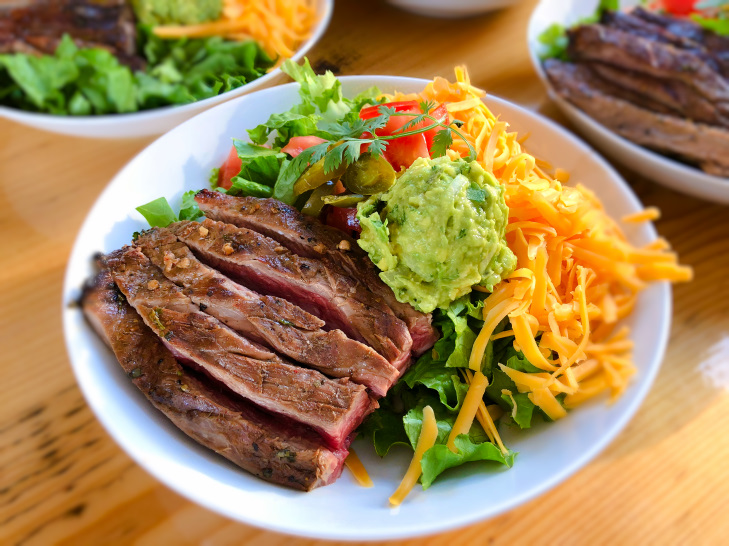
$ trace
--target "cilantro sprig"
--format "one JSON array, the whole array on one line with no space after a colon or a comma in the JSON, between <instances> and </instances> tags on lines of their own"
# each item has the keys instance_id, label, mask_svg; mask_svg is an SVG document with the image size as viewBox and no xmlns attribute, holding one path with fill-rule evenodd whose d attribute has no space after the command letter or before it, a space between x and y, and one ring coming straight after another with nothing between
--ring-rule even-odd
<instances>
[{"instance_id":1,"label":"cilantro sprig","mask_svg":"<svg viewBox=\"0 0 729 546\"><path fill-rule=\"evenodd\" d=\"M394 108L383 104L378 107L379 115L365 120L358 118L352 121L332 122L322 122L318 124L318 129L329 136L329 140L304 150L287 166L285 175L288 180L297 180L309 165L324 159L324 170L327 174L356 162L359 158L363 145L367 145L369 154L376 156L382 155L391 141L412 135L421 134L438 127L443 128L435 135L430 152L433 157L445 156L447 150L453 143L454 133L466 143L469 149L468 161L476 160L476 152L474 147L458 129L460 124L456 121L450 123L436 118L431 113L435 106L432 102L420 102L421 113L416 115L411 112L399 112ZM414 117L390 135L378 135L377 130L386 127L391 117Z\"/></svg>"}]
</instances>

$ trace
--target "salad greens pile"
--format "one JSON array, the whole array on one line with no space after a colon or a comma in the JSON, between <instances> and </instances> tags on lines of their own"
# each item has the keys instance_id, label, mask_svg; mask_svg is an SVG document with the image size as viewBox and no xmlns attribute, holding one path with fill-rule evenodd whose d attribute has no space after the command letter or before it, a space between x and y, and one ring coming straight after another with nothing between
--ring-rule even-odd
<instances>
[{"instance_id":1,"label":"salad greens pile","mask_svg":"<svg viewBox=\"0 0 729 546\"><path fill-rule=\"evenodd\" d=\"M360 435L371 440L377 453L384 457L396 444L415 449L422 426L424 406L432 406L437 420L438 434L436 445L427 451L422 460L422 486L427 489L444 470L470 462L487 461L508 467L513 465L516 453L508 449L504 452L492 442L476 420L467 434L460 435L455 442L457 452L451 452L446 443L468 390L465 374L474 342L483 324L482 310L487 293L474 291L433 314L433 323L442 334L434 347L419 358L380 403L379 407L359 429ZM248 131L251 143L235 139L235 147L243 166L227 193L239 195L271 196L300 206L301 200L293 197L292 186L308 162L317 159L309 154L302 167L280 150L295 136L315 136L326 139L322 157L327 157L327 149L338 144L344 150L332 155L339 161L354 160L341 141L347 138L359 141L363 130L385 125L392 112L385 110L374 126L364 126L357 115L363 106L378 103L379 89L368 89L350 100L342 95L341 84L331 73L316 75L306 60L302 66L288 61L282 69L300 84L300 103L285 112L274 114L263 124ZM502 369L500 364L525 373L541 373L514 346L514 336L488 342L480 369L489 381L484 402L498 405L504 412L498 424L526 430L539 421L550 420L516 385ZM178 215L163 197L138 208L151 225L164 226L178 219L193 219L201 215L191 191L184 195ZM494 333L510 329L508 319L504 319ZM217 177L211 176L211 182L214 188ZM409 123L404 132L416 125ZM565 394L556 397L561 403ZM370 144L376 139L364 139Z\"/></svg>"},{"instance_id":2,"label":"salad greens pile","mask_svg":"<svg viewBox=\"0 0 729 546\"><path fill-rule=\"evenodd\" d=\"M254 42L231 42L218 37L194 39L163 40L154 35L149 27L139 26L140 49L148 63L146 70L134 72L107 50L100 48L78 48L69 35L64 35L53 55L36 56L22 53L0 54L0 104L26 110L63 115L81 115L126 113L169 105L184 104L211 97L239 87L265 74L275 62Z\"/></svg>"}]
</instances>

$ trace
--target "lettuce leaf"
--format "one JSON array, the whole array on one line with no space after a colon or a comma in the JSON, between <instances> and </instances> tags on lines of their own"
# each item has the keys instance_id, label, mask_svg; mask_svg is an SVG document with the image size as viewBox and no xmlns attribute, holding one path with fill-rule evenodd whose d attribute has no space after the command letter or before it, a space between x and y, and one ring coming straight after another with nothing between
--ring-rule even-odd
<instances>
[{"instance_id":1,"label":"lettuce leaf","mask_svg":"<svg viewBox=\"0 0 729 546\"><path fill-rule=\"evenodd\" d=\"M138 207L136 209L147 221L151 227L165 227L178 219L165 197L161 197Z\"/></svg>"},{"instance_id":2,"label":"lettuce leaf","mask_svg":"<svg viewBox=\"0 0 729 546\"><path fill-rule=\"evenodd\" d=\"M0 104L22 109L61 115L83 115L124 113L170 105L188 103L217 95L238 87L265 74L274 62L254 41L244 42L226 41L219 37L195 39L165 40L156 37L148 27L139 26L140 48L148 63L145 71L134 72L107 50L100 48L79 48L67 34L63 36L54 54L38 56L18 53L0 55Z\"/></svg>"},{"instance_id":3,"label":"lettuce leaf","mask_svg":"<svg viewBox=\"0 0 729 546\"><path fill-rule=\"evenodd\" d=\"M485 461L493 461L509 467L513 465L516 454L510 450L505 457L498 447L491 443L486 442L480 443L474 443L468 435L463 434L456 437L455 444L458 452L454 453L445 445L441 444L435 445L424 453L421 462L422 473L421 482L424 490L431 486L437 476L446 470L468 462Z\"/></svg>"}]
</instances>

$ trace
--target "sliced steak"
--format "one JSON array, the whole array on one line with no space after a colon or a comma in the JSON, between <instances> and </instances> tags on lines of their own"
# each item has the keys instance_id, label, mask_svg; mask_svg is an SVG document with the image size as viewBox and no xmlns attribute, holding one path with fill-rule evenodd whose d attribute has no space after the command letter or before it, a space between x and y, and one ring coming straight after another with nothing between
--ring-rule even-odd
<instances>
[{"instance_id":1,"label":"sliced steak","mask_svg":"<svg viewBox=\"0 0 729 546\"><path fill-rule=\"evenodd\" d=\"M100 336L113 351L121 366L137 387L152 404L193 440L225 457L245 470L267 481L306 491L334 482L341 473L347 449L333 450L326 447L316 433L280 418L275 418L240 400L236 400L190 373L177 362L172 354L146 325L117 289L109 271L102 271L84 291L81 303L84 314Z\"/></svg>"},{"instance_id":2,"label":"sliced steak","mask_svg":"<svg viewBox=\"0 0 729 546\"><path fill-rule=\"evenodd\" d=\"M652 77L620 69L600 63L591 63L586 69L591 70L611 85L638 95L637 99L633 100L629 97L623 97L619 90L612 94L620 98L624 98L637 105L655 111L663 113L672 113L692 120L711 125L729 127L729 103L722 103L718 106L702 97L691 87L679 81L660 80Z\"/></svg>"},{"instance_id":3,"label":"sliced steak","mask_svg":"<svg viewBox=\"0 0 729 546\"><path fill-rule=\"evenodd\" d=\"M18 52L36 54L53 54L64 34L69 34L79 47L97 47L109 50L123 62L134 68L143 68L144 60L137 55L136 30L133 13L127 0L64 0L56 1L42 0L33 2L27 6L0 10L0 53L9 53Z\"/></svg>"},{"instance_id":4,"label":"sliced steak","mask_svg":"<svg viewBox=\"0 0 729 546\"><path fill-rule=\"evenodd\" d=\"M200 208L207 217L256 231L275 240L292 252L303 257L323 260L331 267L336 267L351 277L362 280L370 291L392 310L396 316L405 322L412 338L412 352L418 356L433 346L438 337L438 333L431 323L431 315L418 312L410 304L398 302L392 290L379 278L378 271L367 255L351 237L340 230L323 224L316 219L306 216L293 207L273 199L262 199L251 197L234 197L218 192L202 190L195 196Z\"/></svg>"},{"instance_id":5,"label":"sliced steak","mask_svg":"<svg viewBox=\"0 0 729 546\"><path fill-rule=\"evenodd\" d=\"M201 263L173 233L163 228L153 228L139 236L135 243L152 262L172 281L183 287L183 291L199 308L235 330L327 375L340 378L347 377L367 387L377 396L384 396L398 377L398 370L370 347L349 338L340 330L324 331L322 321L284 299L259 294L232 281L217 271Z\"/></svg>"},{"instance_id":6,"label":"sliced steak","mask_svg":"<svg viewBox=\"0 0 729 546\"><path fill-rule=\"evenodd\" d=\"M708 50L716 54L720 55L722 59L729 60L729 37L719 35L699 25L688 18L681 18L659 13L645 9L641 7L636 7L630 14L647 22L663 28L670 33L676 36L684 38L703 45Z\"/></svg>"},{"instance_id":7,"label":"sliced steak","mask_svg":"<svg viewBox=\"0 0 729 546\"><path fill-rule=\"evenodd\" d=\"M401 371L408 363L412 342L406 325L391 313L385 312L363 285L326 266L323 262L294 255L274 240L248 229L206 219L202 224L183 220L167 227L203 261L258 291L285 298L324 320L329 328L342 330L351 337L367 343Z\"/></svg>"},{"instance_id":8,"label":"sliced steak","mask_svg":"<svg viewBox=\"0 0 729 546\"><path fill-rule=\"evenodd\" d=\"M723 176L729 175L729 131L719 128L696 123L680 118L652 112L606 94L594 86L588 78L583 77L584 72L575 68L572 64L550 59L545 66L552 83L558 93L600 123L613 130L623 137L636 143L658 151L673 154L699 166L709 172Z\"/></svg>"},{"instance_id":9,"label":"sliced steak","mask_svg":"<svg viewBox=\"0 0 729 546\"><path fill-rule=\"evenodd\" d=\"M586 62L599 62L615 66L622 69L637 72L660 79L680 81L693 88L706 99L715 103L729 103L729 83L714 69L692 52L680 49L668 44L656 42L610 27L595 24L579 26L568 30L569 43L568 54L571 60Z\"/></svg>"},{"instance_id":10,"label":"sliced steak","mask_svg":"<svg viewBox=\"0 0 729 546\"><path fill-rule=\"evenodd\" d=\"M281 414L314 428L334 447L342 447L348 436L377 405L369 397L364 386L358 385L345 379L331 380L317 371L293 365L257 344L238 335L215 318L202 312L136 248L124 248L107 255L102 261L110 270L115 282L130 303L139 313L145 322L162 340L178 359L194 365L238 394L267 410Z\"/></svg>"}]
</instances>

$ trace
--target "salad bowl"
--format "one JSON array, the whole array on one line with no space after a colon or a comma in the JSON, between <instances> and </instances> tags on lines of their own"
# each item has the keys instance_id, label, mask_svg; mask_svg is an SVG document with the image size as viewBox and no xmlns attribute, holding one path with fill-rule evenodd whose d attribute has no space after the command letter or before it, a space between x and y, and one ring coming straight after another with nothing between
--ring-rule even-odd
<instances>
[{"instance_id":1,"label":"salad bowl","mask_svg":"<svg viewBox=\"0 0 729 546\"><path fill-rule=\"evenodd\" d=\"M46 114L26 111L0 105L0 117L42 130L76 137L113 139L120 138L138 138L162 134L197 114L211 107L268 85L275 84L277 79L283 77L279 66L264 75L242 86L213 97L182 105L166 106L138 112L121 114L79 116ZM323 36L331 19L334 4L333 0L316 0L318 19L311 31L311 35L295 52L291 59L296 62L302 59L307 53Z\"/></svg>"},{"instance_id":2,"label":"salad bowl","mask_svg":"<svg viewBox=\"0 0 729 546\"><path fill-rule=\"evenodd\" d=\"M124 374L112 354L96 336L76 305L82 284L93 272L93 253L113 250L128 242L132 233L147 226L134 207L163 195L176 207L185 191L206 187L211 169L220 165L228 154L232 137L245 138L245 130L265 121L270 114L285 111L298 102L298 84L287 84L240 97L194 117L158 139L131 161L110 183L88 214L75 243L65 277L63 319L66 344L74 373L90 407L118 444L149 473L180 494L231 519L289 534L335 540L374 540L401 539L449 530L500 514L547 491L584 466L613 440L636 412L660 367L670 326L671 292L667 283L657 283L640 294L634 312L626 322L633 332L635 361L639 372L624 395L611 406L601 399L578 408L561 421L540 425L525 433L502 426L503 440L518 454L514 466L508 470L485 463L471 463L446 474L425 491L418 486L400 507L391 508L387 501L404 474L412 453L396 446L385 459L380 459L366 440L358 439L353 444L375 485L363 489L347 471L336 483L304 494L260 481L212 452L194 443L157 412ZM642 206L622 178L594 151L560 127L534 113L493 97L484 99L491 110L522 134L531 133L527 146L530 152L572 173L572 178L595 191L611 214L618 217L641 210ZM376 84L383 92L421 90L427 82L419 79L379 76L341 77L344 95L351 96ZM645 245L657 236L650 223L629 228L625 234L635 245Z\"/></svg>"}]
</instances>

